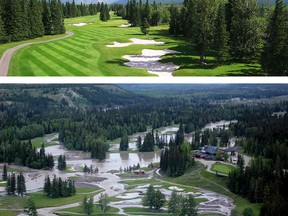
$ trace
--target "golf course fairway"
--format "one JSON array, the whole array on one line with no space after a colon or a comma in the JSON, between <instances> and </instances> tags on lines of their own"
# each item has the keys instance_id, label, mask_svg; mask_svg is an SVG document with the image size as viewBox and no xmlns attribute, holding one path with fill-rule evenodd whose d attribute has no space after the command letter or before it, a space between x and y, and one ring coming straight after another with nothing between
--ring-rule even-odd
<instances>
[{"instance_id":1,"label":"golf course fairway","mask_svg":"<svg viewBox=\"0 0 288 216\"><path fill-rule=\"evenodd\" d=\"M181 53L175 54L169 54L162 57L162 62L172 62L181 67L172 74L175 76L230 76L261 75L259 71L260 67L258 64L233 63L215 67L210 65L199 65L199 57L191 42L185 41L181 38L172 37L168 35L168 25L164 25L150 28L149 35L143 35L138 27L119 28L123 24L127 24L126 20L111 14L111 20L107 22L100 22L99 15L65 19L65 24L67 32L74 32L73 36L61 40L39 44L34 44L23 48L16 51L12 57L9 69L8 76L156 76L149 73L144 69L137 69L123 65L125 61L123 55L140 55L143 49L152 49L157 50L172 49ZM147 39L152 39L158 42L165 42L165 45L132 45L125 47L106 47L114 42L130 42L130 38ZM78 24L80 23L86 23L86 25L75 26L72 24ZM207 60L213 62L213 58L208 56Z\"/></svg>"}]
</instances>

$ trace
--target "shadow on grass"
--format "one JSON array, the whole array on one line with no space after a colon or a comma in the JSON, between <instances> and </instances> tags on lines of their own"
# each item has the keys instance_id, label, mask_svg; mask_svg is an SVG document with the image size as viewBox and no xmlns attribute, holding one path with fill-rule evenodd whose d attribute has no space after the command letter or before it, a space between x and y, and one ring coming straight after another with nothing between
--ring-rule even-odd
<instances>
[{"instance_id":1,"label":"shadow on grass","mask_svg":"<svg viewBox=\"0 0 288 216\"><path fill-rule=\"evenodd\" d=\"M258 67L260 66L256 66L247 64L246 63L245 68L236 70L232 70L228 71L226 75L229 76L262 76L264 75L260 68Z\"/></svg>"}]
</instances>

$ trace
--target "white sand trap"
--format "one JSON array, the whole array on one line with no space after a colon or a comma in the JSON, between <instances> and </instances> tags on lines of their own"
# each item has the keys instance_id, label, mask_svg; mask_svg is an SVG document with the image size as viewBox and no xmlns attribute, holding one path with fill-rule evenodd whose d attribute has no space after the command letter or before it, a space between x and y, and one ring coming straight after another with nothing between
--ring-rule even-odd
<instances>
[{"instance_id":1,"label":"white sand trap","mask_svg":"<svg viewBox=\"0 0 288 216\"><path fill-rule=\"evenodd\" d=\"M71 25L79 27L87 25L87 23L79 23L77 24L73 24Z\"/></svg>"},{"instance_id":2,"label":"white sand trap","mask_svg":"<svg viewBox=\"0 0 288 216\"><path fill-rule=\"evenodd\" d=\"M180 191L178 192L183 191L185 190L182 188L180 188L176 186L170 186L169 189L171 190Z\"/></svg>"},{"instance_id":3,"label":"white sand trap","mask_svg":"<svg viewBox=\"0 0 288 216\"><path fill-rule=\"evenodd\" d=\"M160 77L165 77L169 76L171 77L173 72L178 69L180 67L176 65L171 62L165 63L158 62L161 60L161 56L172 53L179 53L179 52L172 50L167 49L163 50L159 50L143 49L142 54L143 55L126 55L122 57L126 59L127 59L131 62L125 62L124 65L129 66L135 68L142 68L147 69L149 73L158 75Z\"/></svg>"},{"instance_id":4,"label":"white sand trap","mask_svg":"<svg viewBox=\"0 0 288 216\"><path fill-rule=\"evenodd\" d=\"M117 42L113 42L113 45L105 45L108 47L126 47L134 44L137 45L162 45L165 43L163 42L157 42L154 40L142 40L144 39L130 38L132 39L128 39L133 42L121 43Z\"/></svg>"},{"instance_id":5,"label":"white sand trap","mask_svg":"<svg viewBox=\"0 0 288 216\"><path fill-rule=\"evenodd\" d=\"M122 24L119 26L118 27L122 28L126 28L131 26L131 24Z\"/></svg>"}]
</instances>

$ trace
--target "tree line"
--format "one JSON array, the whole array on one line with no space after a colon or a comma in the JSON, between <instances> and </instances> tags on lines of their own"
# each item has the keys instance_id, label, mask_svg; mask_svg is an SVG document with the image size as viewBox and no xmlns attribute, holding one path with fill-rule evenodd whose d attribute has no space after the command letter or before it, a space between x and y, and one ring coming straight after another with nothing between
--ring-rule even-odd
<instances>
[{"instance_id":1,"label":"tree line","mask_svg":"<svg viewBox=\"0 0 288 216\"><path fill-rule=\"evenodd\" d=\"M18 140L14 140L14 141L6 145L1 145L0 152L0 162L5 162L9 164L12 163L29 167L29 168L38 169L46 169L46 168L50 169L54 167L54 160L52 155L50 154L45 154L45 149L43 144L39 152L37 151L35 147L33 147L31 141L23 142L22 142Z\"/></svg>"},{"instance_id":2,"label":"tree line","mask_svg":"<svg viewBox=\"0 0 288 216\"><path fill-rule=\"evenodd\" d=\"M62 3L63 16L66 18L72 18L82 16L92 15L96 15L100 10L100 2L99 2L96 4L91 2L90 4L84 4L81 2L80 4L76 4L75 1L75 0L71 1L73 2L67 1L63 4Z\"/></svg>"},{"instance_id":3,"label":"tree line","mask_svg":"<svg viewBox=\"0 0 288 216\"><path fill-rule=\"evenodd\" d=\"M64 24L62 8L61 4L59 0L44 1L36 0L0 0L0 43L12 42L36 38L37 37L41 37L44 35L52 35L61 34L65 33L65 29Z\"/></svg>"},{"instance_id":4,"label":"tree line","mask_svg":"<svg viewBox=\"0 0 288 216\"><path fill-rule=\"evenodd\" d=\"M22 196L26 193L26 189L25 178L22 173L21 171L19 175L17 175L14 173L8 175L6 179L6 185L5 190L7 195L15 195L16 193L21 196Z\"/></svg>"},{"instance_id":5,"label":"tree line","mask_svg":"<svg viewBox=\"0 0 288 216\"><path fill-rule=\"evenodd\" d=\"M175 5L171 5L170 10L170 23L169 34L177 36L181 35L193 42L200 56L200 64L207 64L206 59L207 55L212 54L216 59L218 64L223 64L229 60L245 62L260 62L263 70L266 75L287 75L288 61L288 53L287 49L288 39L288 28L287 9L284 5L282 0L276 0L276 5L274 11L270 14L265 12L259 14L259 9L256 0L230 0L226 1L214 0L185 0L182 7ZM266 25L266 17L269 21Z\"/></svg>"},{"instance_id":6,"label":"tree line","mask_svg":"<svg viewBox=\"0 0 288 216\"><path fill-rule=\"evenodd\" d=\"M61 177L57 178L55 174L53 178L52 181L51 181L49 176L46 176L44 181L43 192L49 197L55 198L62 197L67 197L72 196L76 194L75 182L69 179L67 180L62 181Z\"/></svg>"},{"instance_id":7,"label":"tree line","mask_svg":"<svg viewBox=\"0 0 288 216\"><path fill-rule=\"evenodd\" d=\"M143 25L143 23L147 22L149 26L157 26L164 23L168 23L169 21L170 15L168 10L168 6L159 4L156 4L155 0L154 2L155 3L151 4L147 0L146 3L142 3L142 0L138 2L135 1L137 0L129 0L126 5L114 5L113 9L115 10L116 15L120 16L125 19L127 19L129 23L133 26L139 26Z\"/></svg>"},{"instance_id":8,"label":"tree line","mask_svg":"<svg viewBox=\"0 0 288 216\"><path fill-rule=\"evenodd\" d=\"M260 106L251 110L247 109L239 119L237 123L231 126L232 132L240 137L244 137L246 138L239 142L239 145L243 146L245 152L255 157L245 169L243 163L240 163L238 168L229 173L227 184L229 188L232 192L236 193L248 198L252 202L259 203L263 203L260 215L284 215L287 211L287 206L288 202L287 198L288 188L286 184L288 177L287 168L288 168L287 123L287 102L282 102L281 104L275 107Z\"/></svg>"}]
</instances>

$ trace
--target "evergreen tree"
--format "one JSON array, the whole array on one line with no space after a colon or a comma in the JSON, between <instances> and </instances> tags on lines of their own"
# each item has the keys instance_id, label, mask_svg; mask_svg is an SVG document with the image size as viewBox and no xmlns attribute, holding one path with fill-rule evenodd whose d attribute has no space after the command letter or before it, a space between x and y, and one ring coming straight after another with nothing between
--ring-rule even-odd
<instances>
[{"instance_id":1,"label":"evergreen tree","mask_svg":"<svg viewBox=\"0 0 288 216\"><path fill-rule=\"evenodd\" d=\"M147 133L144 139L144 141L141 147L141 150L139 151L144 152L149 152L154 151L155 142L154 139L153 135L150 131L149 133Z\"/></svg>"},{"instance_id":2,"label":"evergreen tree","mask_svg":"<svg viewBox=\"0 0 288 216\"><path fill-rule=\"evenodd\" d=\"M58 158L58 170L62 171L66 169L66 160L65 155L62 156L61 154Z\"/></svg>"},{"instance_id":3,"label":"evergreen tree","mask_svg":"<svg viewBox=\"0 0 288 216\"><path fill-rule=\"evenodd\" d=\"M255 0L234 0L231 6L233 8L231 9L232 15L230 29L230 54L233 58L241 60L246 60L250 61L257 58L260 52L260 29L259 22L257 19L258 8Z\"/></svg>"},{"instance_id":4,"label":"evergreen tree","mask_svg":"<svg viewBox=\"0 0 288 216\"><path fill-rule=\"evenodd\" d=\"M170 15L169 30L169 34L173 35L177 35L180 34L180 22L179 24L180 17L180 13L178 7L172 4L170 8Z\"/></svg>"},{"instance_id":5,"label":"evergreen tree","mask_svg":"<svg viewBox=\"0 0 288 216\"><path fill-rule=\"evenodd\" d=\"M149 32L150 25L149 24L146 18L145 17L140 27L141 31L144 35L147 35Z\"/></svg>"},{"instance_id":6,"label":"evergreen tree","mask_svg":"<svg viewBox=\"0 0 288 216\"><path fill-rule=\"evenodd\" d=\"M38 0L29 0L29 18L30 34L30 38L42 37L44 34L43 24L42 19L41 6Z\"/></svg>"},{"instance_id":7,"label":"evergreen tree","mask_svg":"<svg viewBox=\"0 0 288 216\"><path fill-rule=\"evenodd\" d=\"M2 13L3 11L2 17L4 24L5 31L7 35L8 40L13 41L18 41L23 39L23 32L21 31L23 22L22 24L21 17L22 17L21 12L22 12L21 5L21 0L12 0L14 1L8 0L3 0L3 6Z\"/></svg>"},{"instance_id":8,"label":"evergreen tree","mask_svg":"<svg viewBox=\"0 0 288 216\"><path fill-rule=\"evenodd\" d=\"M5 43L7 39L6 36L6 34L3 21L2 16L3 12L2 14L2 6L0 3L0 44Z\"/></svg>"},{"instance_id":9,"label":"evergreen tree","mask_svg":"<svg viewBox=\"0 0 288 216\"><path fill-rule=\"evenodd\" d=\"M5 190L7 195L10 195L11 193L11 176L10 175L7 177Z\"/></svg>"},{"instance_id":10,"label":"evergreen tree","mask_svg":"<svg viewBox=\"0 0 288 216\"><path fill-rule=\"evenodd\" d=\"M129 139L126 133L121 139L120 143L120 147L119 150L122 151L127 151L129 148Z\"/></svg>"},{"instance_id":11,"label":"evergreen tree","mask_svg":"<svg viewBox=\"0 0 288 216\"><path fill-rule=\"evenodd\" d=\"M43 10L42 11L42 21L44 30L44 34L47 35L51 35L52 33L52 21L50 5L45 1L47 0L43 0L42 3Z\"/></svg>"},{"instance_id":12,"label":"evergreen tree","mask_svg":"<svg viewBox=\"0 0 288 216\"><path fill-rule=\"evenodd\" d=\"M11 189L11 194L14 195L16 191L16 176L14 172L13 174L12 172L10 182L11 182L10 191Z\"/></svg>"},{"instance_id":13,"label":"evergreen tree","mask_svg":"<svg viewBox=\"0 0 288 216\"><path fill-rule=\"evenodd\" d=\"M141 136L139 136L137 137L137 141L136 145L138 150L140 151L142 145L142 141Z\"/></svg>"},{"instance_id":14,"label":"evergreen tree","mask_svg":"<svg viewBox=\"0 0 288 216\"><path fill-rule=\"evenodd\" d=\"M139 16L138 7L136 1L137 0L132 0L132 4L130 6L130 22L132 26L138 26L139 24L140 19ZM144 15L143 18L145 17ZM145 11L145 8L144 9Z\"/></svg>"},{"instance_id":15,"label":"evergreen tree","mask_svg":"<svg viewBox=\"0 0 288 216\"><path fill-rule=\"evenodd\" d=\"M189 24L190 28L186 30L188 30L187 36L191 38L195 43L198 51L200 55L200 64L205 63L206 58L206 54L213 42L214 24L217 13L219 2L218 0L196 0L194 1L190 1L190 11L188 19Z\"/></svg>"},{"instance_id":16,"label":"evergreen tree","mask_svg":"<svg viewBox=\"0 0 288 216\"><path fill-rule=\"evenodd\" d=\"M146 0L146 2L143 9L141 20L143 22L142 24L144 23L144 19L146 19L149 25L151 22L151 10L150 5L148 1L149 0Z\"/></svg>"},{"instance_id":17,"label":"evergreen tree","mask_svg":"<svg viewBox=\"0 0 288 216\"><path fill-rule=\"evenodd\" d=\"M50 196L51 194L51 184L50 177L48 176L46 176L44 182L44 189L43 187L44 194L45 192L47 196Z\"/></svg>"},{"instance_id":18,"label":"evergreen tree","mask_svg":"<svg viewBox=\"0 0 288 216\"><path fill-rule=\"evenodd\" d=\"M61 34L65 33L64 21L62 11L61 4L59 0L51 0L50 6L51 12L51 26L52 24L51 30L51 34L53 35L57 34Z\"/></svg>"},{"instance_id":19,"label":"evergreen tree","mask_svg":"<svg viewBox=\"0 0 288 216\"><path fill-rule=\"evenodd\" d=\"M20 1L21 9L21 28L19 30L21 33L21 40L24 40L29 38L30 34L30 28L28 14L28 8L29 8L28 4L28 0L22 0Z\"/></svg>"},{"instance_id":20,"label":"evergreen tree","mask_svg":"<svg viewBox=\"0 0 288 216\"><path fill-rule=\"evenodd\" d=\"M7 166L5 163L3 167L2 180L5 181L7 180Z\"/></svg>"},{"instance_id":21,"label":"evergreen tree","mask_svg":"<svg viewBox=\"0 0 288 216\"><path fill-rule=\"evenodd\" d=\"M268 24L264 47L261 57L261 65L263 70L266 75L282 76L288 75L288 50L287 52L288 44L288 27L287 12L285 12L285 7L282 0L276 0L276 5L273 13Z\"/></svg>"},{"instance_id":22,"label":"evergreen tree","mask_svg":"<svg viewBox=\"0 0 288 216\"><path fill-rule=\"evenodd\" d=\"M222 4L220 4L219 7L216 20L215 23L214 36L213 45L213 49L216 55L216 58L218 62L219 63L227 60L229 56L229 48L228 44L229 38L229 34L227 30L227 26L225 18L225 6Z\"/></svg>"},{"instance_id":23,"label":"evergreen tree","mask_svg":"<svg viewBox=\"0 0 288 216\"><path fill-rule=\"evenodd\" d=\"M27 205L24 210L24 213L28 215L29 216L37 216L38 214L37 215L37 210L35 204L35 203L30 197L27 201Z\"/></svg>"}]
</instances>

